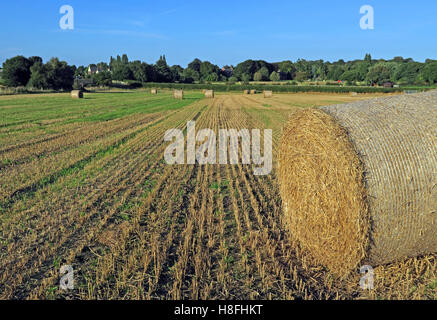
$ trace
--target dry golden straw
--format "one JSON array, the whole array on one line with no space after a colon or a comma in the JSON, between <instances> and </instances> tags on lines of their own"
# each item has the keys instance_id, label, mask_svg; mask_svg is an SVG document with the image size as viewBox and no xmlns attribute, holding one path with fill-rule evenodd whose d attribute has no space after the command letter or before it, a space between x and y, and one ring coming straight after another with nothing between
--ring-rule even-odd
<instances>
[{"instance_id":1,"label":"dry golden straw","mask_svg":"<svg viewBox=\"0 0 437 320\"><path fill-rule=\"evenodd\" d=\"M247 95L251 92L249 90L245 90L244 89L243 94Z\"/></svg>"},{"instance_id":2,"label":"dry golden straw","mask_svg":"<svg viewBox=\"0 0 437 320\"><path fill-rule=\"evenodd\" d=\"M71 93L71 97L77 99L83 98L83 92L80 90L72 90Z\"/></svg>"},{"instance_id":3,"label":"dry golden straw","mask_svg":"<svg viewBox=\"0 0 437 320\"><path fill-rule=\"evenodd\" d=\"M214 98L214 90L205 90L204 94L205 98Z\"/></svg>"},{"instance_id":4,"label":"dry golden straw","mask_svg":"<svg viewBox=\"0 0 437 320\"><path fill-rule=\"evenodd\" d=\"M291 237L306 251L316 264L326 266L334 274L340 277L346 276L357 267L366 264L373 266L436 252L437 248L437 91L421 94L382 98L335 106L301 110L293 114L284 130L279 152L279 183L285 214L284 218L289 228Z\"/></svg>"},{"instance_id":5,"label":"dry golden straw","mask_svg":"<svg viewBox=\"0 0 437 320\"><path fill-rule=\"evenodd\" d=\"M253 90L250 90L250 94L256 94L256 90L255 89L251 89Z\"/></svg>"},{"instance_id":6,"label":"dry golden straw","mask_svg":"<svg viewBox=\"0 0 437 320\"><path fill-rule=\"evenodd\" d=\"M264 94L264 98L269 98L273 96L273 92L271 91L265 91L263 92Z\"/></svg>"},{"instance_id":7,"label":"dry golden straw","mask_svg":"<svg viewBox=\"0 0 437 320\"><path fill-rule=\"evenodd\" d=\"M158 90L156 89L151 89L151 94L157 94L158 92Z\"/></svg>"},{"instance_id":8,"label":"dry golden straw","mask_svg":"<svg viewBox=\"0 0 437 320\"><path fill-rule=\"evenodd\" d=\"M173 97L176 99L183 99L184 94L183 90L174 90L173 93Z\"/></svg>"}]
</instances>

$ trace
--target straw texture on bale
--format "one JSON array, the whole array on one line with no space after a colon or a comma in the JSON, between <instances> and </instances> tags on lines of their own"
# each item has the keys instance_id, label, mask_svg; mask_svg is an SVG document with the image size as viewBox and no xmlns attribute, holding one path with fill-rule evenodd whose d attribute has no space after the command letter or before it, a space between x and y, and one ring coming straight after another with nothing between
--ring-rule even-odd
<instances>
[{"instance_id":1,"label":"straw texture on bale","mask_svg":"<svg viewBox=\"0 0 437 320\"><path fill-rule=\"evenodd\" d=\"M279 150L279 184L284 207L284 219L288 226L291 236L316 264L324 265L339 277L345 276L358 267L365 264L373 266L384 264L411 257L437 252L437 91L421 94L376 99L335 106L301 110L294 113L285 127Z\"/></svg>"},{"instance_id":2,"label":"straw texture on bale","mask_svg":"<svg viewBox=\"0 0 437 320\"><path fill-rule=\"evenodd\" d=\"M174 90L173 93L173 97L176 99L183 99L184 94L183 90Z\"/></svg>"},{"instance_id":3,"label":"straw texture on bale","mask_svg":"<svg viewBox=\"0 0 437 320\"><path fill-rule=\"evenodd\" d=\"M206 97L204 98L214 98L214 90L205 90L204 96Z\"/></svg>"},{"instance_id":4,"label":"straw texture on bale","mask_svg":"<svg viewBox=\"0 0 437 320\"><path fill-rule=\"evenodd\" d=\"M249 90L245 90L244 89L243 94L247 95L251 92Z\"/></svg>"},{"instance_id":5,"label":"straw texture on bale","mask_svg":"<svg viewBox=\"0 0 437 320\"><path fill-rule=\"evenodd\" d=\"M157 94L158 92L158 90L156 89L151 89L151 94Z\"/></svg>"},{"instance_id":6,"label":"straw texture on bale","mask_svg":"<svg viewBox=\"0 0 437 320\"><path fill-rule=\"evenodd\" d=\"M250 89L250 94L255 94L258 92L254 89L252 89L251 91Z\"/></svg>"},{"instance_id":7,"label":"straw texture on bale","mask_svg":"<svg viewBox=\"0 0 437 320\"><path fill-rule=\"evenodd\" d=\"M72 90L71 93L71 97L77 99L83 98L83 92L80 90Z\"/></svg>"},{"instance_id":8,"label":"straw texture on bale","mask_svg":"<svg viewBox=\"0 0 437 320\"><path fill-rule=\"evenodd\" d=\"M273 96L273 92L271 91L264 91L264 98L269 98Z\"/></svg>"}]
</instances>

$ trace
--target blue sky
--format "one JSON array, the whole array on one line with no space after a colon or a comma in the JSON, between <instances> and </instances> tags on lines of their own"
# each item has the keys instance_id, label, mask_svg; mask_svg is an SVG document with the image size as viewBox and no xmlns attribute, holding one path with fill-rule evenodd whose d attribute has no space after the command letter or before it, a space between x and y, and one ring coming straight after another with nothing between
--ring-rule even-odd
<instances>
[{"instance_id":1,"label":"blue sky","mask_svg":"<svg viewBox=\"0 0 437 320\"><path fill-rule=\"evenodd\" d=\"M375 58L391 58L395 56L411 57L421 62L428 58L437 59L437 0L398 1L388 0L323 0L215 1L168 1L128 0L122 1L100 0L34 0L3 1L0 12L0 63L17 54L26 56L39 55L45 60L55 56L72 64L83 65L108 60L111 55L127 53L131 61L137 59L151 63L155 62L161 54L166 54L168 64L178 64L184 67L196 57L219 65L236 64L247 59L261 59L273 62L290 59L294 61L299 58L333 60L343 59L348 60L362 58L368 52ZM361 30L359 23L362 16L359 12L361 5L373 5L375 12L375 30ZM60 7L67 4L74 8L74 30L63 30L59 27Z\"/></svg>"}]
</instances>

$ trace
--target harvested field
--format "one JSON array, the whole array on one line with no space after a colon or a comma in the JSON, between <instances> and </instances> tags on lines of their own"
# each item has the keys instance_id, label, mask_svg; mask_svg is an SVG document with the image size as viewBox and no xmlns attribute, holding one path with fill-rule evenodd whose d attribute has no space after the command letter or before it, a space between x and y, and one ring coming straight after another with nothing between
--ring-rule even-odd
<instances>
[{"instance_id":1,"label":"harvested field","mask_svg":"<svg viewBox=\"0 0 437 320\"><path fill-rule=\"evenodd\" d=\"M164 91L157 96L141 91L85 93L83 99L71 99L70 94L0 96L0 298L73 299L419 299L436 299L437 261L435 254L375 267L375 290L364 291L359 288L360 275L358 271L343 280L336 280L329 270L311 265L309 256L292 242L282 217L283 211L277 179L277 152L282 131L288 117L300 109L355 101L373 97L369 95L297 94L276 94L267 100L261 95L217 94L214 99L204 99L201 93L184 92L184 100L173 99L172 91ZM171 128L185 129L189 120L196 120L196 129L273 129L273 172L268 176L253 176L252 165L241 164L233 165L200 164L167 165L162 158L167 144L163 141L164 133ZM59 288L59 268L67 264L72 265L75 272L75 290L64 291Z\"/></svg>"}]
</instances>

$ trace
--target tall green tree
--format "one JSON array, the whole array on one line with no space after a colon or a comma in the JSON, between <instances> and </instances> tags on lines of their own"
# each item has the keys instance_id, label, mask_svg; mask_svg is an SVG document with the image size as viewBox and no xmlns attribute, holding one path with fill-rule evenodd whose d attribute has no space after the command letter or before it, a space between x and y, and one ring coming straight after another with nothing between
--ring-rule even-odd
<instances>
[{"instance_id":1,"label":"tall green tree","mask_svg":"<svg viewBox=\"0 0 437 320\"><path fill-rule=\"evenodd\" d=\"M83 77L85 77L87 72L87 68L84 66L78 66L80 67L76 68L74 76L79 77L85 78Z\"/></svg>"},{"instance_id":2,"label":"tall green tree","mask_svg":"<svg viewBox=\"0 0 437 320\"><path fill-rule=\"evenodd\" d=\"M121 59L121 63L126 65L127 63L128 65L129 61L127 54L123 54Z\"/></svg>"},{"instance_id":3,"label":"tall green tree","mask_svg":"<svg viewBox=\"0 0 437 320\"><path fill-rule=\"evenodd\" d=\"M260 68L258 72L260 72L262 76L262 80L264 81L269 80L270 73L269 69L265 66L261 67L263 68Z\"/></svg>"},{"instance_id":4,"label":"tall green tree","mask_svg":"<svg viewBox=\"0 0 437 320\"><path fill-rule=\"evenodd\" d=\"M437 62L432 62L430 63L426 63L425 67L423 69L422 75L425 81L426 81L430 84L433 84L437 82Z\"/></svg>"},{"instance_id":5,"label":"tall green tree","mask_svg":"<svg viewBox=\"0 0 437 320\"><path fill-rule=\"evenodd\" d=\"M161 56L159 60L157 61L155 65L157 73L157 81L160 82L171 82L172 80L172 73L166 61L165 56Z\"/></svg>"},{"instance_id":6,"label":"tall green tree","mask_svg":"<svg viewBox=\"0 0 437 320\"><path fill-rule=\"evenodd\" d=\"M183 82L188 83L192 83L200 80L200 73L190 68L186 68L183 72L182 79Z\"/></svg>"},{"instance_id":7,"label":"tall green tree","mask_svg":"<svg viewBox=\"0 0 437 320\"><path fill-rule=\"evenodd\" d=\"M274 65L262 60L247 60L243 62L237 65L234 70L234 75L240 79L244 81L243 76L245 74L249 76L249 81L254 78L255 73L259 71L263 68L268 72L262 71L262 73L267 75L267 79L271 72L276 70ZM247 76L244 77L247 78Z\"/></svg>"},{"instance_id":8,"label":"tall green tree","mask_svg":"<svg viewBox=\"0 0 437 320\"><path fill-rule=\"evenodd\" d=\"M284 73L287 80L291 80L295 77L296 69L292 62L288 60L286 61L280 62L278 65L278 71L281 71L279 72Z\"/></svg>"},{"instance_id":9,"label":"tall green tree","mask_svg":"<svg viewBox=\"0 0 437 320\"><path fill-rule=\"evenodd\" d=\"M57 58L52 58L46 65L47 70L49 87L56 90L68 90L72 89L73 84L74 80L74 68L68 65L66 61L61 61Z\"/></svg>"},{"instance_id":10,"label":"tall green tree","mask_svg":"<svg viewBox=\"0 0 437 320\"><path fill-rule=\"evenodd\" d=\"M397 64L397 66L394 72L393 76L393 80L401 84L412 84L417 83L424 66L422 63L416 62L406 62L408 63L403 63Z\"/></svg>"},{"instance_id":11,"label":"tall green tree","mask_svg":"<svg viewBox=\"0 0 437 320\"><path fill-rule=\"evenodd\" d=\"M278 73L275 71L273 71L270 76L270 80L274 82L276 82L280 81L280 77L279 73Z\"/></svg>"},{"instance_id":12,"label":"tall green tree","mask_svg":"<svg viewBox=\"0 0 437 320\"><path fill-rule=\"evenodd\" d=\"M263 75L260 71L256 71L258 72L255 72L253 79L255 81L262 81L263 79Z\"/></svg>"},{"instance_id":13,"label":"tall green tree","mask_svg":"<svg viewBox=\"0 0 437 320\"><path fill-rule=\"evenodd\" d=\"M116 63L114 67L112 73L112 78L115 80L121 81L128 80L133 80L133 73L129 65L125 64L120 64Z\"/></svg>"},{"instance_id":14,"label":"tall green tree","mask_svg":"<svg viewBox=\"0 0 437 320\"><path fill-rule=\"evenodd\" d=\"M183 77L183 73L184 69L180 66L179 65L175 65L170 67L172 81L177 82L181 81L181 80Z\"/></svg>"},{"instance_id":15,"label":"tall green tree","mask_svg":"<svg viewBox=\"0 0 437 320\"><path fill-rule=\"evenodd\" d=\"M188 64L188 69L190 69L199 73L200 75L200 69L202 62L202 61L196 58L192 62Z\"/></svg>"},{"instance_id":16,"label":"tall green tree","mask_svg":"<svg viewBox=\"0 0 437 320\"><path fill-rule=\"evenodd\" d=\"M310 79L310 74L307 72L297 71L299 72L296 72L295 80L300 81L305 81Z\"/></svg>"},{"instance_id":17,"label":"tall green tree","mask_svg":"<svg viewBox=\"0 0 437 320\"><path fill-rule=\"evenodd\" d=\"M108 86L112 84L112 76L110 72L108 71L102 71L93 75L93 79L96 84L100 86Z\"/></svg>"},{"instance_id":18,"label":"tall green tree","mask_svg":"<svg viewBox=\"0 0 437 320\"><path fill-rule=\"evenodd\" d=\"M6 60L3 64L3 69L2 76L4 83L8 86L14 86L12 87L21 86L26 86L30 78L31 74L30 68L32 65L31 61L23 56L17 56Z\"/></svg>"},{"instance_id":19,"label":"tall green tree","mask_svg":"<svg viewBox=\"0 0 437 320\"><path fill-rule=\"evenodd\" d=\"M243 73L241 76L241 80L246 83L252 80L252 79L251 75L247 73Z\"/></svg>"},{"instance_id":20,"label":"tall green tree","mask_svg":"<svg viewBox=\"0 0 437 320\"><path fill-rule=\"evenodd\" d=\"M34 63L30 69L31 73L31 75L30 79L28 83L28 86L32 88L43 89L48 89L50 86L48 67L41 62L43 61L38 61Z\"/></svg>"},{"instance_id":21,"label":"tall green tree","mask_svg":"<svg viewBox=\"0 0 437 320\"><path fill-rule=\"evenodd\" d=\"M372 61L372 59L371 54L367 53L365 56L364 61L368 63L371 63Z\"/></svg>"},{"instance_id":22,"label":"tall green tree","mask_svg":"<svg viewBox=\"0 0 437 320\"><path fill-rule=\"evenodd\" d=\"M43 59L41 57L37 56L32 56L28 58L29 61L31 66L38 62L43 63Z\"/></svg>"},{"instance_id":23,"label":"tall green tree","mask_svg":"<svg viewBox=\"0 0 437 320\"><path fill-rule=\"evenodd\" d=\"M327 76L328 79L338 81L336 80L341 80L341 76L343 75L344 71L342 67L336 64L329 67L328 68L329 70Z\"/></svg>"},{"instance_id":24,"label":"tall green tree","mask_svg":"<svg viewBox=\"0 0 437 320\"><path fill-rule=\"evenodd\" d=\"M200 73L201 79L203 79L207 81L211 81L206 79L218 79L213 81L218 81L220 70L218 66L213 64L212 63L208 61L205 61L200 64Z\"/></svg>"},{"instance_id":25,"label":"tall green tree","mask_svg":"<svg viewBox=\"0 0 437 320\"><path fill-rule=\"evenodd\" d=\"M376 84L381 85L385 82L386 82L390 81L391 77L391 71L387 63L378 63L370 68L366 78L367 82L371 85L372 85Z\"/></svg>"}]
</instances>

